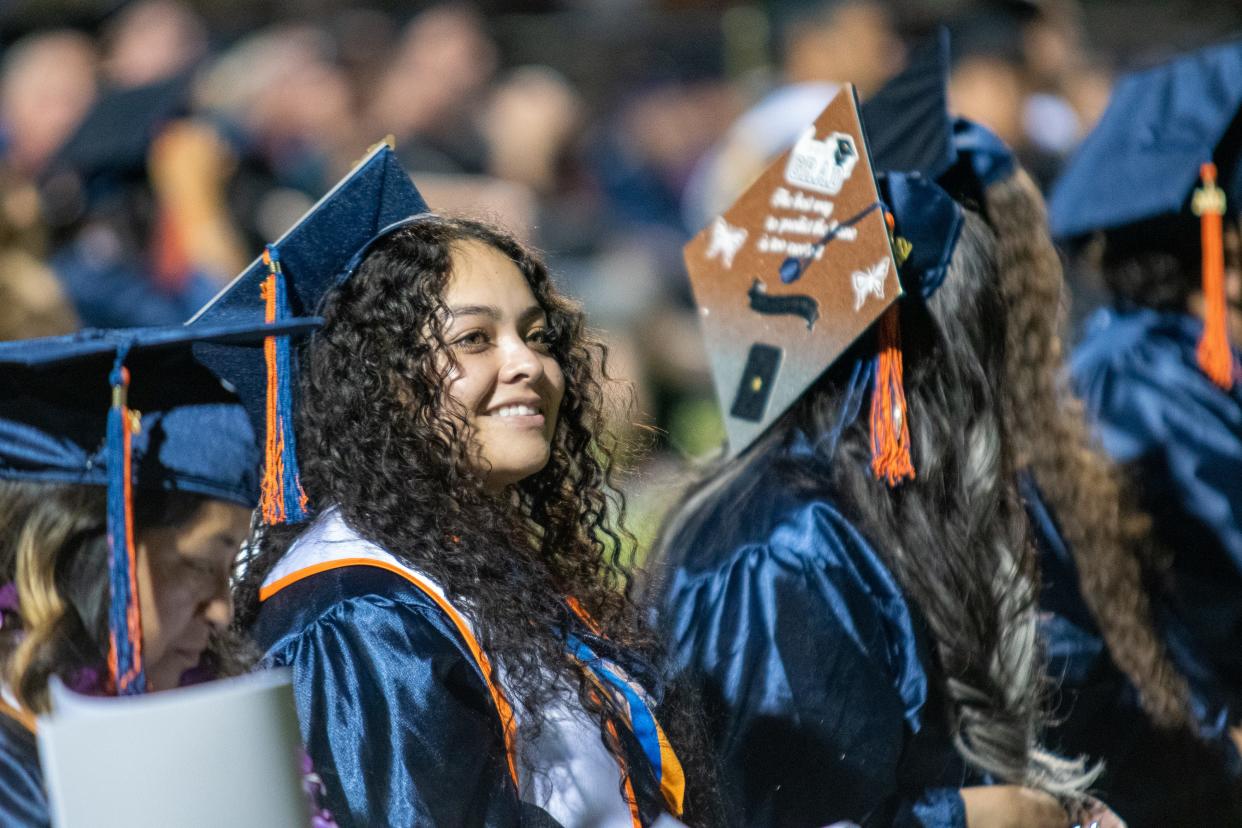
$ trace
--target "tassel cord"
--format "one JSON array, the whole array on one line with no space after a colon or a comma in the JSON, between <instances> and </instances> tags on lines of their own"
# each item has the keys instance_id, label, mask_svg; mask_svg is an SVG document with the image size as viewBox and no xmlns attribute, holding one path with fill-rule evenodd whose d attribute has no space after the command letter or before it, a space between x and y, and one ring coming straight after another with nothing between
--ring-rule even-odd
<instances>
[{"instance_id":1,"label":"tassel cord","mask_svg":"<svg viewBox=\"0 0 1242 828\"><path fill-rule=\"evenodd\" d=\"M137 565L133 523L132 437L139 427L139 415L128 408L129 370L123 366L130 346L123 346L118 351L111 376L112 400L107 419L106 446L108 467L107 512L109 547L109 582L110 586L108 667L110 688L118 695L131 695L145 692L146 682L142 653L142 628L136 576Z\"/></svg>"}]
</instances>

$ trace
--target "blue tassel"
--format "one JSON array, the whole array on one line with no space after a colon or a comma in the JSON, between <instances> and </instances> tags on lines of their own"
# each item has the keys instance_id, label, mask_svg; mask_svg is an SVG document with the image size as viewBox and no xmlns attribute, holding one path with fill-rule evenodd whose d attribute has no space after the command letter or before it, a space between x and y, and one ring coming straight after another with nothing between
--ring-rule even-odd
<instances>
[{"instance_id":1,"label":"blue tassel","mask_svg":"<svg viewBox=\"0 0 1242 828\"><path fill-rule=\"evenodd\" d=\"M146 682L142 656L141 624L136 585L136 552L133 540L131 438L136 429L134 416L127 407L129 376L124 364L130 346L124 345L119 348L110 377L112 401L107 417L106 450L108 475L107 496L107 521L110 553L109 568L110 597L109 616L109 646L108 663L111 683L117 695L133 695L145 692Z\"/></svg>"}]
</instances>

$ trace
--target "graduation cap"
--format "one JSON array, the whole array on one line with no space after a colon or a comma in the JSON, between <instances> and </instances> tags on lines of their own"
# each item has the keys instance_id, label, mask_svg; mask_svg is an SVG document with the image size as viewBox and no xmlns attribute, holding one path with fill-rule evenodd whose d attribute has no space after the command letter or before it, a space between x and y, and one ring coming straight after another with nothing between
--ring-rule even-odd
<instances>
[{"instance_id":1,"label":"graduation cap","mask_svg":"<svg viewBox=\"0 0 1242 828\"><path fill-rule=\"evenodd\" d=\"M986 127L962 117L952 118L951 137L953 161L938 177L938 181L957 201L986 206L986 189L993 184L1008 178L1017 170L1017 163L1011 149L997 136Z\"/></svg>"},{"instance_id":2,"label":"graduation cap","mask_svg":"<svg viewBox=\"0 0 1242 828\"><path fill-rule=\"evenodd\" d=\"M192 326L227 323L260 324L316 315L328 293L350 275L369 249L380 239L428 212L428 207L387 142L377 145L330 191L188 322ZM256 424L261 424L265 434L264 467L260 508L265 523L298 523L308 515L307 504L298 479L295 436L292 422L294 355L287 336L272 336L261 352L211 344L200 349L200 358L238 389Z\"/></svg>"},{"instance_id":3,"label":"graduation cap","mask_svg":"<svg viewBox=\"0 0 1242 828\"><path fill-rule=\"evenodd\" d=\"M886 83L875 95L862 103L861 116L871 154L872 167L879 171L921 172L933 178L939 177L954 160L951 119L948 111L947 98L950 58L948 29L940 27L934 35L921 43L913 50L905 69Z\"/></svg>"},{"instance_id":4,"label":"graduation cap","mask_svg":"<svg viewBox=\"0 0 1242 828\"><path fill-rule=\"evenodd\" d=\"M880 319L871 416L874 472L892 485L914 475L909 453L898 318L889 310L904 291L898 276L899 263L910 264L911 289L926 297L941 282L961 226L961 211L948 195L925 176L895 173L885 177L885 195L896 216L885 214L863 135L854 88L846 85L790 150L778 158L736 202L685 246L684 256L699 310L714 383L723 412L730 456L740 454L765 432L852 343ZM895 254L889 227L901 230Z\"/></svg>"},{"instance_id":5,"label":"graduation cap","mask_svg":"<svg viewBox=\"0 0 1242 828\"><path fill-rule=\"evenodd\" d=\"M1242 44L1241 40L1193 52L1151 69L1126 75L1118 81L1107 110L1053 187L1049 204L1051 229L1056 238L1069 239L1155 220L1176 221L1191 213L1200 217L1206 318L1198 355L1200 366L1219 386L1230 388L1235 370L1227 336L1221 220L1227 203L1242 204L1242 166L1238 162L1242 139L1238 115L1242 105Z\"/></svg>"},{"instance_id":6,"label":"graduation cap","mask_svg":"<svg viewBox=\"0 0 1242 828\"><path fill-rule=\"evenodd\" d=\"M141 693L145 687L135 580L132 505L132 490L184 491L253 507L258 495L258 453L255 435L234 393L193 356L195 347L205 343L228 343L233 347L256 347L274 330L270 326L215 326L88 330L66 336L0 343L0 479L106 487L111 589L109 669L117 694ZM296 320L274 328L286 335L313 327L315 320Z\"/></svg>"}]
</instances>

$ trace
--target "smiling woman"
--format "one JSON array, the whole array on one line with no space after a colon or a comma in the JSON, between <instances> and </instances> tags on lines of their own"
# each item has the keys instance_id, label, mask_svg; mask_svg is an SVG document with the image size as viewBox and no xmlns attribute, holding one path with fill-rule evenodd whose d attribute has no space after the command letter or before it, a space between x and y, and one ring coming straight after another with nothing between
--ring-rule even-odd
<instances>
[{"instance_id":1,"label":"smiling woman","mask_svg":"<svg viewBox=\"0 0 1242 828\"><path fill-rule=\"evenodd\" d=\"M581 311L556 292L542 263L510 236L486 224L422 214L400 222L359 247L365 252L320 304L325 326L302 353L301 402L297 424L301 481L314 513L311 525L265 527L239 596L239 611L273 664L292 667L307 746L325 783L329 805L342 826L487 825L646 826L669 814L698 822L686 804L703 808L702 791L688 788L676 747L685 758L689 718L672 711L648 656L651 640L630 597L623 533L617 527L622 502L608 485L610 453L603 424L603 348L587 335Z\"/></svg>"},{"instance_id":2,"label":"smiling woman","mask_svg":"<svg viewBox=\"0 0 1242 828\"><path fill-rule=\"evenodd\" d=\"M474 240L455 246L452 255L452 274L443 297L449 313L445 338L451 346L442 359L449 366L448 393L458 415L466 422L479 452L473 459L489 490L497 492L541 470L548 462L566 381L552 350L555 333L525 278L514 262L495 248Z\"/></svg>"}]
</instances>

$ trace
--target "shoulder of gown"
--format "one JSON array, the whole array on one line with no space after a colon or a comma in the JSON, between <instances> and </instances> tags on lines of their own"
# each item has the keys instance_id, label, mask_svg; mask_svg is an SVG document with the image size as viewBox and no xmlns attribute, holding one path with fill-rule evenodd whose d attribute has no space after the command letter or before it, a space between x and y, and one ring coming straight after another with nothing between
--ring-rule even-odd
<instances>
[{"instance_id":1,"label":"shoulder of gown","mask_svg":"<svg viewBox=\"0 0 1242 828\"><path fill-rule=\"evenodd\" d=\"M50 825L49 807L45 791L35 736L21 723L4 713L0 713L0 825L27 828L40 828Z\"/></svg>"},{"instance_id":2,"label":"shoulder of gown","mask_svg":"<svg viewBox=\"0 0 1242 828\"><path fill-rule=\"evenodd\" d=\"M1157 536L1174 554L1172 582L1176 611L1230 694L1230 706L1238 713L1242 703L1242 650L1236 646L1242 635L1242 472L1242 382L1228 392L1214 385L1198 368L1195 354L1202 323L1190 316L1146 310L1118 311L1105 308L1093 317L1072 361L1073 380L1106 451L1134 474L1144 508L1151 514Z\"/></svg>"},{"instance_id":3,"label":"shoulder of gown","mask_svg":"<svg viewBox=\"0 0 1242 828\"><path fill-rule=\"evenodd\" d=\"M398 575L373 566L348 566L314 574L280 590L263 603L253 632L270 665L291 667L306 747L327 788L327 804L342 828L350 826L480 825L494 826L523 824L522 807L510 773L500 716L469 647L433 599Z\"/></svg>"},{"instance_id":4,"label":"shoulder of gown","mask_svg":"<svg viewBox=\"0 0 1242 828\"><path fill-rule=\"evenodd\" d=\"M1228 392L1214 385L1197 366L1196 349L1202 323L1190 316L1146 310L1120 311L1105 308L1090 318L1083 341L1070 359L1072 380L1108 453L1118 462L1138 465L1146 496L1172 495L1193 518L1220 535L1220 543L1242 570L1242 476L1236 473L1242 462L1242 382Z\"/></svg>"},{"instance_id":5,"label":"shoulder of gown","mask_svg":"<svg viewBox=\"0 0 1242 828\"><path fill-rule=\"evenodd\" d=\"M920 624L895 580L865 538L830 502L791 497L775 479L764 479L733 520L704 520L702 531L675 539L675 554L682 552L666 580L661 621L674 662L697 685L706 705L727 791L735 792L746 825L823 824L842 819L877 825L963 826L965 810L958 792L965 773L948 736L924 664L928 657Z\"/></svg>"}]
</instances>

